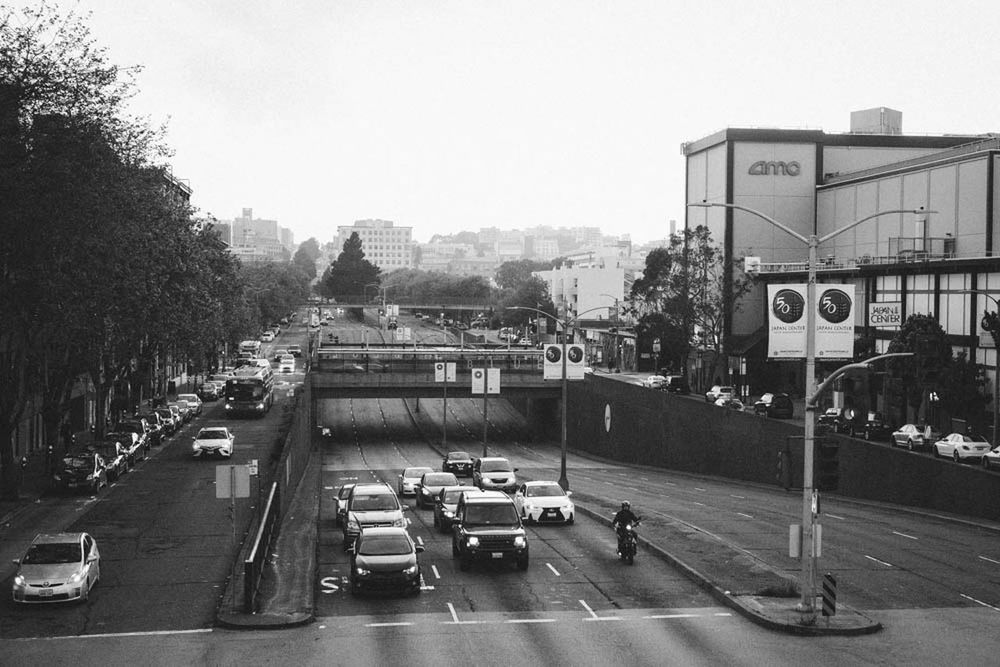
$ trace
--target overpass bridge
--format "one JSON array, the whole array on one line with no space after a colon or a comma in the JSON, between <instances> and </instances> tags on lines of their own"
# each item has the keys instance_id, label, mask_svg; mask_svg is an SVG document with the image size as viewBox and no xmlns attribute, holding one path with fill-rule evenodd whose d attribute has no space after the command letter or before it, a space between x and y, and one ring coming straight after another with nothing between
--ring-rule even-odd
<instances>
[{"instance_id":1,"label":"overpass bridge","mask_svg":"<svg viewBox=\"0 0 1000 667\"><path fill-rule=\"evenodd\" d=\"M448 311L463 310L479 312L483 312L497 305L489 298L461 297L440 297L428 298L394 297L385 299L384 303L398 306L405 309L435 311ZM346 296L327 303L315 304L306 304L310 306L353 308L377 307L383 305L383 299L377 294L361 295Z\"/></svg>"},{"instance_id":2,"label":"overpass bridge","mask_svg":"<svg viewBox=\"0 0 1000 667\"><path fill-rule=\"evenodd\" d=\"M501 381L500 397L559 398L562 383L542 380L542 350L518 349L474 348L453 346L441 347L417 347L400 345L342 346L321 344L313 353L309 376L313 398L386 398L390 397L429 398L443 397L444 383L435 381L435 364L453 362L456 367L455 381L446 383L449 397L471 397L474 369L499 368Z\"/></svg>"}]
</instances>

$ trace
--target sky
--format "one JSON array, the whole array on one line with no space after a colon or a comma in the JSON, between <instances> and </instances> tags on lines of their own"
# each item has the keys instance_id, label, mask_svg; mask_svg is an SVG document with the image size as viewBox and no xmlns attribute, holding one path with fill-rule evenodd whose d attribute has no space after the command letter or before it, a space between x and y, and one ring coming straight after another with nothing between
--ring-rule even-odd
<instances>
[{"instance_id":1,"label":"sky","mask_svg":"<svg viewBox=\"0 0 1000 667\"><path fill-rule=\"evenodd\" d=\"M932 135L1000 132L1000 50L995 48L1000 6L995 0L778 1L774 0L296 0L292 2L256 0L55 0L56 7L87 14L92 36L117 66L142 65L132 111L166 126L173 173L193 188L192 203L201 214L232 220L246 208L293 230L296 240L332 241L338 226L373 217L412 227L415 240L483 227L592 226L642 242L667 236L670 220L684 221L684 160L680 146L728 127L805 128L847 132L851 111L883 106L902 111L904 134Z\"/></svg>"}]
</instances>

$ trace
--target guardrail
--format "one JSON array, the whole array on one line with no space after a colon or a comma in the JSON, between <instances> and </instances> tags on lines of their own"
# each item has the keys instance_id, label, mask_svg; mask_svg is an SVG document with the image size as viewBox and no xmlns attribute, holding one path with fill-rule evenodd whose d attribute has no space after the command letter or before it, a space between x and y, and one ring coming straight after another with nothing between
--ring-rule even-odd
<instances>
[{"instance_id":1,"label":"guardrail","mask_svg":"<svg viewBox=\"0 0 1000 667\"><path fill-rule=\"evenodd\" d=\"M261 580L272 540L275 535L275 529L280 516L280 502L279 498L280 490L277 482L274 482L263 510L260 523L252 546L244 561L244 613L252 614L257 611L256 602Z\"/></svg>"}]
</instances>

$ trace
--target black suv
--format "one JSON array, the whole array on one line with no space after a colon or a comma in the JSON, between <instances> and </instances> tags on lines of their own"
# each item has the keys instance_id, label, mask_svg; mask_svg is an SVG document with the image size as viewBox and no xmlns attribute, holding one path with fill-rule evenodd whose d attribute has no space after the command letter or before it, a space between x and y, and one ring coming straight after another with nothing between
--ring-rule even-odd
<instances>
[{"instance_id":1,"label":"black suv","mask_svg":"<svg viewBox=\"0 0 1000 667\"><path fill-rule=\"evenodd\" d=\"M685 394L685 395L690 393L690 387L686 378L680 375L666 375L667 381L660 386L660 390L672 393Z\"/></svg>"},{"instance_id":2,"label":"black suv","mask_svg":"<svg viewBox=\"0 0 1000 667\"><path fill-rule=\"evenodd\" d=\"M529 549L525 532L518 512L512 500L502 493L485 491L476 494L464 493L460 497L453 521L453 534L452 547L453 557L458 558L460 570L467 571L474 560L504 561L514 560L519 570L527 570L529 563Z\"/></svg>"},{"instance_id":3,"label":"black suv","mask_svg":"<svg viewBox=\"0 0 1000 667\"><path fill-rule=\"evenodd\" d=\"M774 418L792 418L794 410L792 401L788 394L782 393L765 393L754 404L754 410L755 414L762 415Z\"/></svg>"}]
</instances>

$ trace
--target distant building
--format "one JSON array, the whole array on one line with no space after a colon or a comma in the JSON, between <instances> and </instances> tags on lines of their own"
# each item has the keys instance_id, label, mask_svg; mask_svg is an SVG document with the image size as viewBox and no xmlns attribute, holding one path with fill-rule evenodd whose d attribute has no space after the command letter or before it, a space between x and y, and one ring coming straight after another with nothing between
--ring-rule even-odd
<instances>
[{"instance_id":1,"label":"distant building","mask_svg":"<svg viewBox=\"0 0 1000 667\"><path fill-rule=\"evenodd\" d=\"M412 227L396 227L392 221L376 219L357 220L352 226L339 226L337 240L338 254L352 233L358 233L366 259L385 271L414 267L414 243L412 239Z\"/></svg>"},{"instance_id":2,"label":"distant building","mask_svg":"<svg viewBox=\"0 0 1000 667\"><path fill-rule=\"evenodd\" d=\"M552 270L533 272L533 275L544 281L560 316L571 320L579 317L588 320L612 319L615 315L615 307L621 307L625 292L625 270L618 267L574 267L563 266Z\"/></svg>"},{"instance_id":3,"label":"distant building","mask_svg":"<svg viewBox=\"0 0 1000 667\"><path fill-rule=\"evenodd\" d=\"M279 226L276 220L253 218L253 208L243 208L241 216L234 219L231 223L229 238L231 252L247 262L278 261L287 260L294 246L294 236L291 230Z\"/></svg>"}]
</instances>

